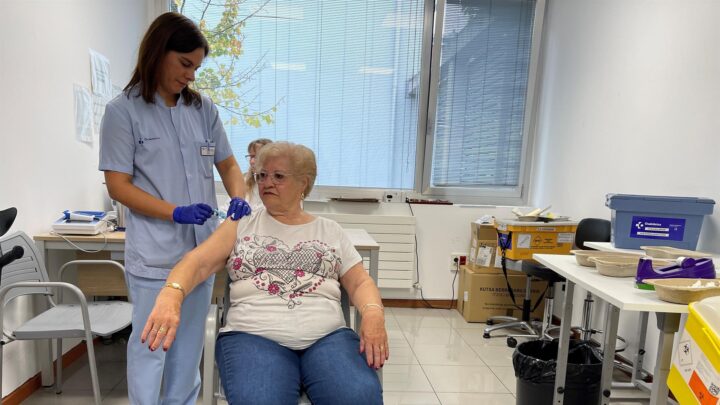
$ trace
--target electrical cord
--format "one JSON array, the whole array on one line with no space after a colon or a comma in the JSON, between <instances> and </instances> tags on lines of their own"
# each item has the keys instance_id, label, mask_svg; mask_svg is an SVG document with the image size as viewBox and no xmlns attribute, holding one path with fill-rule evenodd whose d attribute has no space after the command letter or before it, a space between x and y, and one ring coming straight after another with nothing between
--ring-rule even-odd
<instances>
[{"instance_id":1,"label":"electrical cord","mask_svg":"<svg viewBox=\"0 0 720 405\"><path fill-rule=\"evenodd\" d=\"M59 236L69 244L78 250L87 253L95 253L102 252L107 245L108 242L107 233L115 230L115 224L108 220L103 219L99 222L105 222L110 226L109 231L100 232L102 233L104 239L103 244L99 249L95 250L87 250L82 248L63 235L54 231L50 231L51 235Z\"/></svg>"},{"instance_id":2,"label":"electrical cord","mask_svg":"<svg viewBox=\"0 0 720 405\"><path fill-rule=\"evenodd\" d=\"M420 276L419 269L420 265L418 251L418 242L416 232L414 236L415 243L415 247L414 251L416 259L416 267L417 285L421 286L416 288L420 291L420 295L422 300L427 307L434 309L445 309L449 310L454 308L455 294L455 281L457 277L459 270L459 262L456 263L457 271L456 271L451 285L452 293L452 299L450 303L449 307L437 307L433 305L425 298L423 294L423 290L420 281ZM412 216L415 217L412 205L408 202L408 206L410 210Z\"/></svg>"},{"instance_id":3,"label":"electrical cord","mask_svg":"<svg viewBox=\"0 0 720 405\"><path fill-rule=\"evenodd\" d=\"M496 231L498 235L498 245L501 251L501 265L506 283L508 294L511 300L514 307L522 311L523 307L517 305L515 297L514 292L510 284L507 271L507 264L506 251L509 247L511 243L512 232L509 233L505 242L503 242L501 234L502 235L500 231ZM534 312L539 306L543 301L543 299L549 288L549 283L545 288L532 308L529 312Z\"/></svg>"}]
</instances>

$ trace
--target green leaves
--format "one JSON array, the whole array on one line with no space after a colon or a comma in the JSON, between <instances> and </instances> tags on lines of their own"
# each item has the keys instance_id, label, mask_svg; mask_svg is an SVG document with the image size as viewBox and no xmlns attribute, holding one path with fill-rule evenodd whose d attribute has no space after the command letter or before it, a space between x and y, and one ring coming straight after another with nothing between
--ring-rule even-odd
<instances>
[{"instance_id":1,"label":"green leaves","mask_svg":"<svg viewBox=\"0 0 720 405\"><path fill-rule=\"evenodd\" d=\"M258 13L270 0L264 0L249 12L241 12L241 6L246 5L249 0L194 0L192 4L200 6L200 19L187 15L195 20L199 28L208 41L211 49L209 56L204 62L203 67L198 73L192 87L210 97L217 106L230 114L230 119L225 122L226 125L238 125L242 123L255 128L275 123L274 115L277 111L277 103L267 110L261 111L255 107L254 101L257 95L249 94L250 90L244 90L242 85L247 85L264 68L262 57L250 68L240 68L239 58L244 55L243 44L244 36L242 32L248 20ZM185 10L186 0L174 0L174 10L181 13L191 11ZM208 26L211 15L221 15L214 26Z\"/></svg>"}]
</instances>

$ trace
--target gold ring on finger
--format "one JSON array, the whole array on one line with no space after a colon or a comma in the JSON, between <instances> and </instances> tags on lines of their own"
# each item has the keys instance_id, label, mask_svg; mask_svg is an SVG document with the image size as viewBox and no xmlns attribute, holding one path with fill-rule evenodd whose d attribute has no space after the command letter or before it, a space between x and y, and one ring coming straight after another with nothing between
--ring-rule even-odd
<instances>
[{"instance_id":1,"label":"gold ring on finger","mask_svg":"<svg viewBox=\"0 0 720 405\"><path fill-rule=\"evenodd\" d=\"M166 329L165 327L161 327L158 329L158 333L163 333L167 330Z\"/></svg>"}]
</instances>

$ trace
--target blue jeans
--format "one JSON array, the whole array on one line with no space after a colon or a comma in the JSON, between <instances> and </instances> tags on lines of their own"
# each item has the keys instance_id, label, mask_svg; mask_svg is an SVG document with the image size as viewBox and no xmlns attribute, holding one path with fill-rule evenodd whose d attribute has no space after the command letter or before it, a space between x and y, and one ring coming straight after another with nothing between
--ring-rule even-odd
<instances>
[{"instance_id":1,"label":"blue jeans","mask_svg":"<svg viewBox=\"0 0 720 405\"><path fill-rule=\"evenodd\" d=\"M148 342L141 343L140 336L151 311L154 306L157 295L165 284L166 280L143 278L127 273L126 278L133 305L132 330L127 346L127 377L129 402L134 405L195 405L200 388L199 365L203 348L204 334L204 326L210 303L214 277L211 277L193 289L183 301L181 312L181 322L174 342L168 352L158 349L153 352L148 349ZM161 385L164 391L161 398Z\"/></svg>"},{"instance_id":2,"label":"blue jeans","mask_svg":"<svg viewBox=\"0 0 720 405\"><path fill-rule=\"evenodd\" d=\"M220 334L216 346L216 358L225 394L229 404L256 404L260 405L279 404L296 405L302 388L314 405L332 404L336 405L351 404L366 405L383 404L382 389L376 373L366 362L364 354L359 354L359 336L350 328L342 328L320 339L309 348L302 350L292 350L265 338L242 332L229 332Z\"/></svg>"}]
</instances>

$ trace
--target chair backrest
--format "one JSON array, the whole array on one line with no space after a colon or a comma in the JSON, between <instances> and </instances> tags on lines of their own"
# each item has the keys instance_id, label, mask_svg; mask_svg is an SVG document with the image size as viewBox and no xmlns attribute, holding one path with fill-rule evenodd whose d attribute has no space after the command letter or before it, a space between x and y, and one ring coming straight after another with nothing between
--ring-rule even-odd
<instances>
[{"instance_id":1,"label":"chair backrest","mask_svg":"<svg viewBox=\"0 0 720 405\"><path fill-rule=\"evenodd\" d=\"M13 223L17 215L17 209L14 207L12 207L7 209L0 211L0 236L3 236L9 230Z\"/></svg>"},{"instance_id":2,"label":"chair backrest","mask_svg":"<svg viewBox=\"0 0 720 405\"><path fill-rule=\"evenodd\" d=\"M0 287L19 282L45 282L49 281L43 259L38 250L35 244L29 236L23 232L16 232L8 236L0 239L0 254L10 251L14 246L21 246L24 250L23 257L14 261L8 265L2 268L2 273L0 277ZM10 291L6 296L3 305L15 298L22 295L35 294L51 295L53 293L47 288L17 288Z\"/></svg>"},{"instance_id":3,"label":"chair backrest","mask_svg":"<svg viewBox=\"0 0 720 405\"><path fill-rule=\"evenodd\" d=\"M574 241L577 249L590 250L591 248L583 246L586 241L597 242L609 242L611 238L611 223L609 220L594 218L585 218L578 223Z\"/></svg>"}]
</instances>

